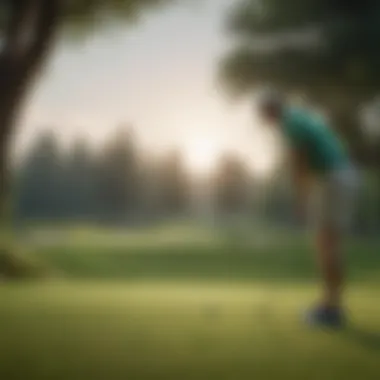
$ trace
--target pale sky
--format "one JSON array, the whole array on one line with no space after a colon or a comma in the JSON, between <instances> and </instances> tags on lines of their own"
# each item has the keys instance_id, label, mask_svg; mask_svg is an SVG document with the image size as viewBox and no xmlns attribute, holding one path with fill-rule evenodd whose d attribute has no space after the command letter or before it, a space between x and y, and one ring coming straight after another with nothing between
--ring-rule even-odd
<instances>
[{"instance_id":1,"label":"pale sky","mask_svg":"<svg viewBox=\"0 0 380 380\"><path fill-rule=\"evenodd\" d=\"M260 127L254 122L249 105L229 105L216 85L216 70L219 58L230 45L223 29L225 14L232 0L209 0L200 4L180 5L153 12L135 27L120 27L116 30L100 32L78 44L60 43L44 76L35 90L22 118L16 141L17 152L22 151L40 128L53 127L64 141L70 141L75 135L85 135L96 144L109 134L110 130L123 123L131 123L134 127L142 146L152 152L160 152L170 147L179 146L185 149L188 160L200 165L223 149L231 149L246 157L250 165L263 171L270 163L272 155L271 145L267 144Z\"/></svg>"}]
</instances>

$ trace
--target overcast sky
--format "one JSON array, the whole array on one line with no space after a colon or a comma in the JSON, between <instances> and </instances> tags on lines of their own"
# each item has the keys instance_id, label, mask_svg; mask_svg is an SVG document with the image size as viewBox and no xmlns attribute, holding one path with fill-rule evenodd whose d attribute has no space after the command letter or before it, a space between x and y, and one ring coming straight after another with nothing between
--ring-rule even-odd
<instances>
[{"instance_id":1,"label":"overcast sky","mask_svg":"<svg viewBox=\"0 0 380 380\"><path fill-rule=\"evenodd\" d=\"M17 151L22 151L39 129L54 127L64 141L68 141L78 134L87 136L95 144L102 140L111 129L122 123L131 123L135 128L141 143L146 149L159 152L176 145L184 148L188 155L195 154L194 150L213 151L210 155L222 149L232 149L239 152L254 166L261 168L268 166L270 151L265 147L260 127L255 124L246 105L236 106L229 105L216 86L216 70L219 58L230 45L223 28L224 19L232 0L210 0L205 3L170 7L150 14L138 25L131 28L123 27L110 31L97 33L79 44L69 44L64 42L59 45L43 78L40 82L25 110L16 140Z\"/></svg>"}]
</instances>

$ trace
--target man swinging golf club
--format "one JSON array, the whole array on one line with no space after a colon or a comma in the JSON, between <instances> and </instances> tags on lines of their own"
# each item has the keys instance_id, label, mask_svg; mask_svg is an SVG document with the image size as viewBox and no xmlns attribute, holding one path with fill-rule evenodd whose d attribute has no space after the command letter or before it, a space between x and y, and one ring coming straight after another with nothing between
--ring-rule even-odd
<instances>
[{"instance_id":1,"label":"man swinging golf club","mask_svg":"<svg viewBox=\"0 0 380 380\"><path fill-rule=\"evenodd\" d=\"M342 241L344 233L351 219L357 180L356 174L342 140L321 116L305 108L291 106L282 95L276 92L271 91L262 95L259 101L259 114L265 121L277 126L285 138L289 149L292 174L296 195L297 207L297 212L301 218L305 216L311 192L318 184L318 205L316 218L317 226L317 232L315 244L320 271L323 279L324 291L320 301L308 314L308 321L312 324L331 327L341 327L345 321L342 305L342 294L344 278L343 273Z\"/></svg>"}]
</instances>

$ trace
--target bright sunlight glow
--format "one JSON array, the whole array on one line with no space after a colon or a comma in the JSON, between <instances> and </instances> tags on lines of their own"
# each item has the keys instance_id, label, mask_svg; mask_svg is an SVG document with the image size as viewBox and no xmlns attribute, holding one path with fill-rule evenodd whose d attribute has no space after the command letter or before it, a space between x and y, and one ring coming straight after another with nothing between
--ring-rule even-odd
<instances>
[{"instance_id":1,"label":"bright sunlight glow","mask_svg":"<svg viewBox=\"0 0 380 380\"><path fill-rule=\"evenodd\" d=\"M210 139L204 138L198 138L186 142L183 149L185 161L191 171L198 174L204 174L208 173L214 169L219 157L222 152L222 148Z\"/></svg>"}]
</instances>

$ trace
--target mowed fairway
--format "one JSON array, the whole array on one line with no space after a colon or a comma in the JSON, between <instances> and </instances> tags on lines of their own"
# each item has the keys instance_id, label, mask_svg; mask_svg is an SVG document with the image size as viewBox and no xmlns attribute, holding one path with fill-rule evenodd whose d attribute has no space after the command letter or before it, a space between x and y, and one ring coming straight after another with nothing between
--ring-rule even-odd
<instances>
[{"instance_id":1,"label":"mowed fairway","mask_svg":"<svg viewBox=\"0 0 380 380\"><path fill-rule=\"evenodd\" d=\"M313 274L312 261L303 242L287 234L275 233L266 238L262 230L259 239L245 237L244 245L238 239L210 233L183 231L155 232L126 237L122 244L98 244L99 234L83 233L64 242L56 239L48 244L36 243L38 256L61 271L67 278L38 283L2 284L0 290L0 379L85 379L242 379L378 379L380 372L380 269L377 242L350 244L351 275L352 279L348 300L351 311L351 324L345 331L335 333L311 330L300 322L300 312L315 298L317 289Z\"/></svg>"}]
</instances>

